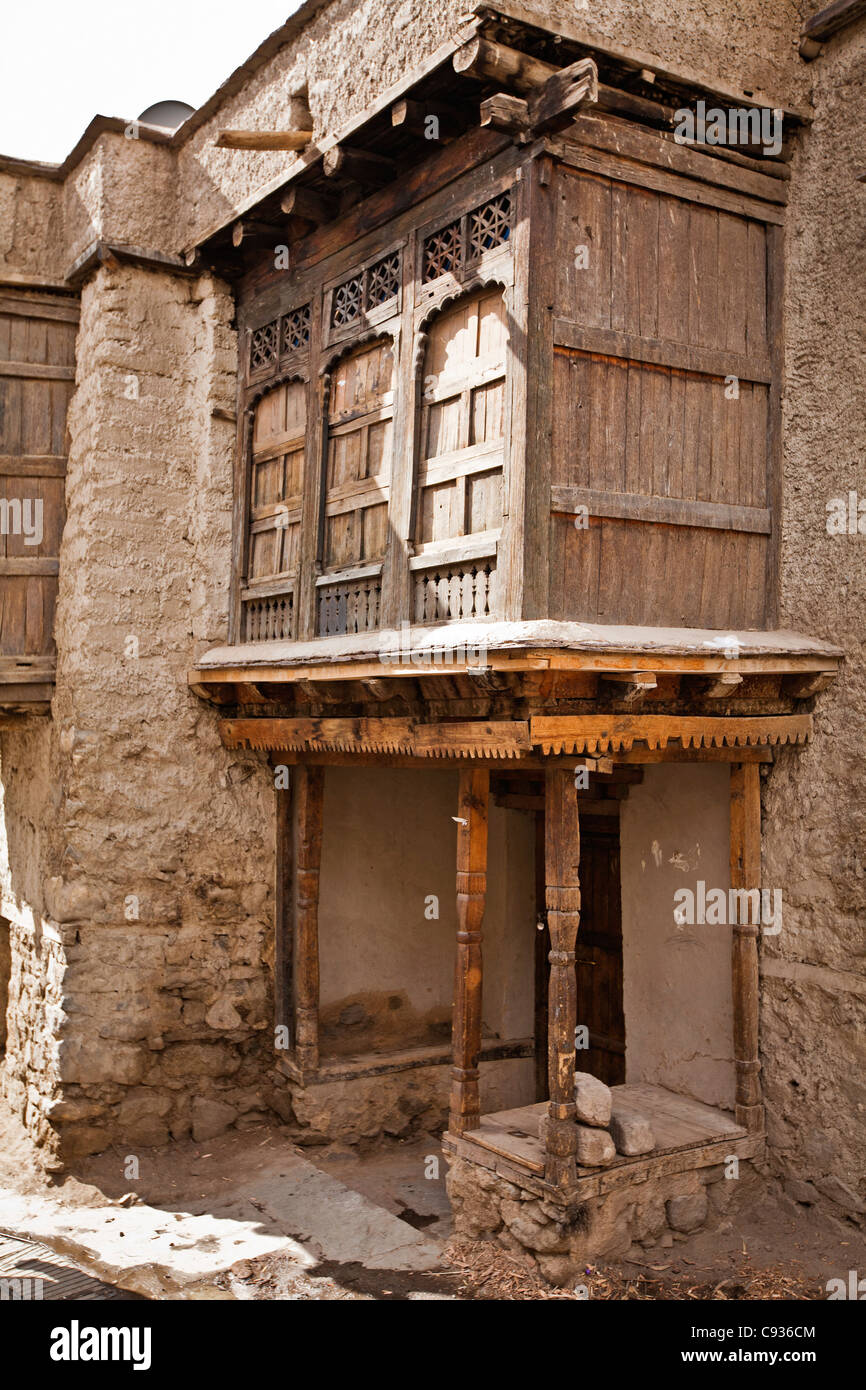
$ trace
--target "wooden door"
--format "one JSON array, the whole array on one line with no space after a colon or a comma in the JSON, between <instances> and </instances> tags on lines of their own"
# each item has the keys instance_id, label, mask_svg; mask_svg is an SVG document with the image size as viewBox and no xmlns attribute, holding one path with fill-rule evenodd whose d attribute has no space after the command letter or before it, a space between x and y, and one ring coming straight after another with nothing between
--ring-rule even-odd
<instances>
[{"instance_id":1,"label":"wooden door","mask_svg":"<svg viewBox=\"0 0 866 1390\"><path fill-rule=\"evenodd\" d=\"M70 297L11 290L0 291L0 574L0 700L5 706L16 700L50 699L54 660L53 628L61 534L65 518L66 412L74 384L78 303Z\"/></svg>"},{"instance_id":2,"label":"wooden door","mask_svg":"<svg viewBox=\"0 0 866 1390\"><path fill-rule=\"evenodd\" d=\"M284 382L266 393L256 404L253 423L249 521L247 586L243 593L244 635L246 641L289 639L295 636L303 484L305 468L306 423L306 384L299 380Z\"/></svg>"},{"instance_id":3,"label":"wooden door","mask_svg":"<svg viewBox=\"0 0 866 1390\"><path fill-rule=\"evenodd\" d=\"M589 1072L610 1086L625 1082L625 1025L623 1007L623 956L620 878L619 820L580 815L581 845L580 864L581 918L576 951L577 1003L577 1024L589 1029L589 1050L577 1052L575 1069Z\"/></svg>"}]
</instances>

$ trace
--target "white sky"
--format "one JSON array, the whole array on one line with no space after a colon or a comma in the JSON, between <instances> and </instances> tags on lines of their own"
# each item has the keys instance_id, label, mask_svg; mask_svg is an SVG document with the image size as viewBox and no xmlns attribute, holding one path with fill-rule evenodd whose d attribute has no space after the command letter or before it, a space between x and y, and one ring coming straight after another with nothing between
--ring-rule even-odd
<instances>
[{"instance_id":1,"label":"white sky","mask_svg":"<svg viewBox=\"0 0 866 1390\"><path fill-rule=\"evenodd\" d=\"M0 154L54 162L62 161L95 113L132 119L158 100L177 99L198 107L263 40L299 7L300 0L0 0Z\"/></svg>"}]
</instances>

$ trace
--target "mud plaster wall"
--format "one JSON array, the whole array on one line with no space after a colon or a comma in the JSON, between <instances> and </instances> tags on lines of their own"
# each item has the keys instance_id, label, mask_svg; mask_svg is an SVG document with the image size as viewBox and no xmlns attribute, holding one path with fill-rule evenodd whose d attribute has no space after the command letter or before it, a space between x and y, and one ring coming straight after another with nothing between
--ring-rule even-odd
<instances>
[{"instance_id":1,"label":"mud plaster wall","mask_svg":"<svg viewBox=\"0 0 866 1390\"><path fill-rule=\"evenodd\" d=\"M802 753L782 752L764 790L763 882L783 890L784 924L781 934L762 943L762 1060L771 1156L784 1171L807 1179L835 1174L865 1193L863 1151L866 1110L866 754L866 537L826 534L827 502L852 490L866 499L864 344L866 340L866 188L856 180L866 167L859 133L866 115L866 27L861 23L832 39L808 70L815 87L815 120L794 161L788 219L784 428L784 518L781 575L782 623L837 642L847 654L838 682L815 700L815 740Z\"/></svg>"},{"instance_id":2,"label":"mud plaster wall","mask_svg":"<svg viewBox=\"0 0 866 1390\"><path fill-rule=\"evenodd\" d=\"M272 1025L270 990L273 785L260 759L226 754L219 742L215 719L187 689L186 671L194 651L225 637L229 567L232 427L210 413L233 405L236 365L230 301L212 280L173 279L130 268L101 270L84 288L74 397L57 623L58 673L53 722L28 761L23 744L4 748L4 779L10 762L7 890L21 916L31 912L59 938L21 1012L22 1040L7 1056L7 1076L16 1077L46 1029L60 1037L56 1066L30 1060L42 1114L74 1131L72 1153L102 1148L117 1131L146 1143L189 1131L197 1107L217 1099L235 1119L261 1108L261 1041ZM58 975L62 978L62 1014L40 1013L40 998ZM38 975L36 946L19 969Z\"/></svg>"},{"instance_id":3,"label":"mud plaster wall","mask_svg":"<svg viewBox=\"0 0 866 1390\"><path fill-rule=\"evenodd\" d=\"M0 277L5 269L36 276L56 277L65 253L63 242L63 190L61 185L44 179L0 173Z\"/></svg>"},{"instance_id":4,"label":"mud plaster wall","mask_svg":"<svg viewBox=\"0 0 866 1390\"><path fill-rule=\"evenodd\" d=\"M291 167L293 157L272 153L239 155L213 147L219 127L278 127L288 119L291 96L306 86L316 137L334 132L438 48L456 29L467 8L464 0L339 0L321 10L298 36L265 65L180 150L181 215L186 218L180 245L190 243L212 224L230 215L245 197ZM707 0L699 7L672 6L665 0L594 0L588 5L569 0L526 0L525 9L551 28L559 20L582 28L601 43L639 47L673 69L680 65L747 89L766 89L769 95L808 87L795 46L801 20L793 0Z\"/></svg>"},{"instance_id":5,"label":"mud plaster wall","mask_svg":"<svg viewBox=\"0 0 866 1390\"><path fill-rule=\"evenodd\" d=\"M326 774L319 920L322 1056L450 1044L457 924L455 883L458 786L457 771L331 768ZM483 1025L485 1039L512 1039L532 1036L534 988L534 827L531 817L490 804L487 901L484 923ZM512 1078L513 1104L530 1102L532 1062L513 1060L497 1069Z\"/></svg>"},{"instance_id":6,"label":"mud plaster wall","mask_svg":"<svg viewBox=\"0 0 866 1390\"><path fill-rule=\"evenodd\" d=\"M626 1081L656 1083L709 1104L733 1110L734 1086L732 1036L731 933L729 926L679 925L674 921L675 891L683 887L696 891L697 880L726 892L730 886L729 851L729 771L726 765L647 765L642 784L632 787L621 812L621 851Z\"/></svg>"}]
</instances>

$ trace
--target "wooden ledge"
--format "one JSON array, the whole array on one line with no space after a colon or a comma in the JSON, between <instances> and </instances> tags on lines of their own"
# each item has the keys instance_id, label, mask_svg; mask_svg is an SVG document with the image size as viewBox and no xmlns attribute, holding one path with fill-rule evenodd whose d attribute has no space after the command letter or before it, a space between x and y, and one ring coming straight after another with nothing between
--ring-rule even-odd
<instances>
[{"instance_id":1,"label":"wooden ledge","mask_svg":"<svg viewBox=\"0 0 866 1390\"><path fill-rule=\"evenodd\" d=\"M426 760L451 759L527 761L557 755L633 754L638 762L643 754L675 757L692 752L708 755L718 751L741 759L742 751L805 742L812 733L811 715L751 717L603 715L539 718L523 721L422 722L403 718L247 718L222 720L219 729L224 746L296 754L349 754L402 755L423 765ZM596 761L589 770L599 770Z\"/></svg>"}]
</instances>

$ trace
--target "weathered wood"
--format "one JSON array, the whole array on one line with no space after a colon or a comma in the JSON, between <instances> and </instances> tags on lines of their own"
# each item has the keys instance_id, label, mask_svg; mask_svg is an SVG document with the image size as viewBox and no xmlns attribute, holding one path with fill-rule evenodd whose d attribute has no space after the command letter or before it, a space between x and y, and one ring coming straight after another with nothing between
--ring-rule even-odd
<instances>
[{"instance_id":1,"label":"weathered wood","mask_svg":"<svg viewBox=\"0 0 866 1390\"><path fill-rule=\"evenodd\" d=\"M215 144L220 148L239 150L266 151L303 151L310 144L313 134L312 130L253 130L227 129L219 132Z\"/></svg>"},{"instance_id":2,"label":"weathered wood","mask_svg":"<svg viewBox=\"0 0 866 1390\"><path fill-rule=\"evenodd\" d=\"M455 72L482 80L501 81L504 87L510 85L520 92L529 92L542 85L558 71L555 66L512 48L479 36L474 38L457 50L452 60Z\"/></svg>"},{"instance_id":3,"label":"weathered wood","mask_svg":"<svg viewBox=\"0 0 866 1390\"><path fill-rule=\"evenodd\" d=\"M429 102L406 97L400 100L391 107L391 121L392 127L426 139L436 138L449 139L462 132L466 125L454 108L433 100ZM431 129L430 117L434 117L438 123L438 137L432 137L429 133Z\"/></svg>"},{"instance_id":4,"label":"weathered wood","mask_svg":"<svg viewBox=\"0 0 866 1390\"><path fill-rule=\"evenodd\" d=\"M801 38L815 42L823 41L866 14L866 0L834 0L831 4L823 8L806 20L801 31ZM817 56L810 53L803 56Z\"/></svg>"},{"instance_id":5,"label":"weathered wood","mask_svg":"<svg viewBox=\"0 0 866 1390\"><path fill-rule=\"evenodd\" d=\"M452 1074L448 1131L458 1136L477 1127L480 1117L479 1066L482 1025L482 927L486 901L487 871L487 832L489 773L482 768L461 770L457 820L457 904L458 924L452 1038Z\"/></svg>"},{"instance_id":6,"label":"weathered wood","mask_svg":"<svg viewBox=\"0 0 866 1390\"><path fill-rule=\"evenodd\" d=\"M633 362L642 362L718 377L735 376L741 381L771 383L773 371L772 362L766 355L753 352L748 354L720 349L707 348L695 343L684 343L578 323L557 316L554 321L554 341L556 346L587 353L600 354Z\"/></svg>"},{"instance_id":7,"label":"weathered wood","mask_svg":"<svg viewBox=\"0 0 866 1390\"><path fill-rule=\"evenodd\" d=\"M758 923L735 921L732 926L733 1039L736 1082L735 1120L752 1133L762 1131L764 1122L759 1057L759 1000ZM761 835L760 770L756 765L735 765L731 769L730 832L730 869L732 890L761 891Z\"/></svg>"},{"instance_id":8,"label":"weathered wood","mask_svg":"<svg viewBox=\"0 0 866 1390\"><path fill-rule=\"evenodd\" d=\"M293 813L293 772L288 772L289 786L275 788L275 938L274 973L275 1025L286 1029L289 1050L295 1045L293 963L294 941L293 916L294 853Z\"/></svg>"},{"instance_id":9,"label":"weathered wood","mask_svg":"<svg viewBox=\"0 0 866 1390\"><path fill-rule=\"evenodd\" d=\"M580 829L573 775L569 770L551 769L545 777L545 866L547 921L550 937L550 967L548 1017L549 1103L544 1178L555 1186L569 1185L575 1180L577 1137L574 1092L576 1009L575 953L580 914Z\"/></svg>"},{"instance_id":10,"label":"weathered wood","mask_svg":"<svg viewBox=\"0 0 866 1390\"><path fill-rule=\"evenodd\" d=\"M633 521L767 535L771 530L771 516L768 509L737 506L730 504L624 493L603 492L585 488L556 486L551 489L551 511L577 514L580 507L586 507L590 517L610 517Z\"/></svg>"},{"instance_id":11,"label":"weathered wood","mask_svg":"<svg viewBox=\"0 0 866 1390\"><path fill-rule=\"evenodd\" d=\"M535 716L530 721L530 736L533 746L540 746L545 754L629 752L635 743L645 743L650 750L663 749L672 741L680 742L682 747L699 749L769 745L798 744L807 741L812 731L811 715L744 717L613 714L581 716Z\"/></svg>"},{"instance_id":12,"label":"weathered wood","mask_svg":"<svg viewBox=\"0 0 866 1390\"><path fill-rule=\"evenodd\" d=\"M319 957L318 924L319 884L323 825L324 774L322 768L300 765L293 777L293 822L295 875L293 884L294 922L294 949L295 1057L304 1075L316 1071L319 1059Z\"/></svg>"},{"instance_id":13,"label":"weathered wood","mask_svg":"<svg viewBox=\"0 0 866 1390\"><path fill-rule=\"evenodd\" d=\"M245 242L265 237L277 239L283 235L284 229L273 223L245 219L237 221L232 230L232 245L237 249Z\"/></svg>"},{"instance_id":14,"label":"weathered wood","mask_svg":"<svg viewBox=\"0 0 866 1390\"><path fill-rule=\"evenodd\" d=\"M560 128L570 122L579 107L586 103L597 102L599 91L597 67L591 58L583 58L549 76L541 89L530 97L528 104L528 122L536 133Z\"/></svg>"},{"instance_id":15,"label":"weathered wood","mask_svg":"<svg viewBox=\"0 0 866 1390\"><path fill-rule=\"evenodd\" d=\"M743 682L743 676L736 672L723 672L709 681L704 694L707 699L724 699L741 692L739 688Z\"/></svg>"},{"instance_id":16,"label":"weathered wood","mask_svg":"<svg viewBox=\"0 0 866 1390\"><path fill-rule=\"evenodd\" d=\"M337 214L337 202L315 191L302 186L291 185L283 195L280 201L281 210L288 216L294 216L316 225L320 225L332 220Z\"/></svg>"},{"instance_id":17,"label":"weathered wood","mask_svg":"<svg viewBox=\"0 0 866 1390\"><path fill-rule=\"evenodd\" d=\"M796 699L806 699L821 693L832 685L837 677L835 672L819 672L795 676L786 676L783 681L783 693Z\"/></svg>"},{"instance_id":18,"label":"weathered wood","mask_svg":"<svg viewBox=\"0 0 866 1390\"><path fill-rule=\"evenodd\" d=\"M325 175L330 178L337 178L358 183L363 187L379 187L392 181L396 174L396 166L393 160L366 150L341 146L336 146L326 152L323 158L322 168Z\"/></svg>"},{"instance_id":19,"label":"weathered wood","mask_svg":"<svg viewBox=\"0 0 866 1390\"><path fill-rule=\"evenodd\" d=\"M502 131L514 136L522 136L528 128L528 116L529 110L527 101L512 94L498 93L484 100L480 106L480 125Z\"/></svg>"}]
</instances>

